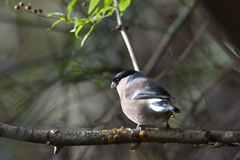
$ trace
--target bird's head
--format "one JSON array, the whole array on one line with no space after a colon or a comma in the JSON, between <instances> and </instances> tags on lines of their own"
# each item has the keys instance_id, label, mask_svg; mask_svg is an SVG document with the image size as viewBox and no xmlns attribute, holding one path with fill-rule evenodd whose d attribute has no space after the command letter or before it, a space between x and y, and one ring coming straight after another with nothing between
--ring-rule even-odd
<instances>
[{"instance_id":1,"label":"bird's head","mask_svg":"<svg viewBox=\"0 0 240 160\"><path fill-rule=\"evenodd\" d=\"M138 71L130 70L126 70L121 72L117 74L116 74L111 84L111 88L114 89L116 89L118 85L121 80L122 79L137 72Z\"/></svg>"}]
</instances>

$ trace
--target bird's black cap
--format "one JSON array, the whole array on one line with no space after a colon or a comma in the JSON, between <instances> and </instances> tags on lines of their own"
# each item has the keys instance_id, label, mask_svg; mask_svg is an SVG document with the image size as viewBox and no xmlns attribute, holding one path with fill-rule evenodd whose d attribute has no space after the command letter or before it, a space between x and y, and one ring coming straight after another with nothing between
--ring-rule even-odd
<instances>
[{"instance_id":1,"label":"bird's black cap","mask_svg":"<svg viewBox=\"0 0 240 160\"><path fill-rule=\"evenodd\" d=\"M121 72L117 74L116 74L112 82L111 87L112 88L116 88L116 87L120 81L122 79L137 72L138 71L132 70L126 70Z\"/></svg>"},{"instance_id":2,"label":"bird's black cap","mask_svg":"<svg viewBox=\"0 0 240 160\"><path fill-rule=\"evenodd\" d=\"M115 79L116 78L120 78L121 79L128 76L133 74L137 72L138 71L132 70L126 70L124 71L123 71L117 74L114 78Z\"/></svg>"}]
</instances>

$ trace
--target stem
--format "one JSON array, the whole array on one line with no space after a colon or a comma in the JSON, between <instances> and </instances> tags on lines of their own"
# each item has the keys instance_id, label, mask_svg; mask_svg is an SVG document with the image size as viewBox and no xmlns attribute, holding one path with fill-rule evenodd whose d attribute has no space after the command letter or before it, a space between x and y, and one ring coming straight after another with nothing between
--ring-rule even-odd
<instances>
[{"instance_id":1,"label":"stem","mask_svg":"<svg viewBox=\"0 0 240 160\"><path fill-rule=\"evenodd\" d=\"M169 26L167 31L161 40L161 41L152 55L145 66L144 67L143 72L145 75L149 74L149 73L158 61L160 57L161 57L163 53L166 48L166 46L174 36L176 32L187 18L189 16L196 4L189 8L184 8L183 10L171 25Z\"/></svg>"},{"instance_id":2,"label":"stem","mask_svg":"<svg viewBox=\"0 0 240 160\"><path fill-rule=\"evenodd\" d=\"M134 69L137 71L140 71L139 68L135 54L134 50L133 49L132 45L129 39L126 28L125 27L124 22L121 16L120 15L120 11L118 7L118 1L116 0L114 0L115 6L117 7L116 12L116 14L118 26L120 26L120 31L127 47L132 61Z\"/></svg>"}]
</instances>

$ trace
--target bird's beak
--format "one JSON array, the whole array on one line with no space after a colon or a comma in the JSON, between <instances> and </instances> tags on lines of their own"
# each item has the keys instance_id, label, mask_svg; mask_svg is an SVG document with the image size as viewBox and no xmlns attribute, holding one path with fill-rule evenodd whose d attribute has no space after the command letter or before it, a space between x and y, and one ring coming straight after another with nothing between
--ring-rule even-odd
<instances>
[{"instance_id":1,"label":"bird's beak","mask_svg":"<svg viewBox=\"0 0 240 160\"><path fill-rule=\"evenodd\" d=\"M111 88L114 89L116 89L116 83L112 82L111 84Z\"/></svg>"}]
</instances>

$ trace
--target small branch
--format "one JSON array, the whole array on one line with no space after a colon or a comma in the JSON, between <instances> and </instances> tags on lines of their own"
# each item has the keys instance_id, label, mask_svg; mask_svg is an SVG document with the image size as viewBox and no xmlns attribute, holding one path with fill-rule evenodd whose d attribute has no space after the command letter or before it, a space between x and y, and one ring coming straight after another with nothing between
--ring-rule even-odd
<instances>
[{"instance_id":1,"label":"small branch","mask_svg":"<svg viewBox=\"0 0 240 160\"><path fill-rule=\"evenodd\" d=\"M133 49L132 45L129 39L126 28L124 24L124 22L121 16L120 15L120 11L118 7L118 1L116 0L114 0L115 6L117 7L116 12L118 27L119 28L123 38L127 47L132 61L134 68L136 71L140 71L138 63L136 58L135 53Z\"/></svg>"},{"instance_id":2,"label":"small branch","mask_svg":"<svg viewBox=\"0 0 240 160\"><path fill-rule=\"evenodd\" d=\"M167 31L163 37L161 41L152 55L145 66L143 70L143 72L145 75L149 74L149 73L154 66L158 61L163 52L166 48L166 46L170 41L172 39L176 32L180 27L183 23L188 17L192 11L196 4L189 8L184 8L182 11L172 24L169 26Z\"/></svg>"},{"instance_id":3,"label":"small branch","mask_svg":"<svg viewBox=\"0 0 240 160\"><path fill-rule=\"evenodd\" d=\"M202 34L205 30L208 25L207 21L206 23L205 21L200 27L199 29L192 39L189 44L184 51L179 57L178 59L174 59L178 61L176 62L172 65L172 66L168 68L163 70L160 74L156 76L155 80L157 80L157 81L161 79L168 71L176 66L180 63L183 62L184 58L190 53L190 49L191 50L198 39ZM171 53L171 57L173 58L173 56ZM165 47L166 49L166 46Z\"/></svg>"},{"instance_id":4,"label":"small branch","mask_svg":"<svg viewBox=\"0 0 240 160\"><path fill-rule=\"evenodd\" d=\"M94 145L102 145L117 144L149 142L168 143L181 143L198 144L211 145L211 147L232 146L240 146L240 131L209 131L205 130L185 129L168 129L168 130L157 128L151 128L144 130L140 131L136 129L124 128L117 129L115 128L111 130L89 131L66 132L54 130L48 131L44 131L8 125L0 123L0 136L6 138L22 141L35 143L39 143L48 145L53 145L57 148L61 148L64 146L71 146Z\"/></svg>"},{"instance_id":5,"label":"small branch","mask_svg":"<svg viewBox=\"0 0 240 160\"><path fill-rule=\"evenodd\" d=\"M187 117L193 114L197 108L196 106L198 106L198 105L207 93L210 93L224 78L228 76L228 75L232 70L235 67L239 67L239 65L230 65L229 67L225 67L225 69L221 70L221 74L220 72L219 74L215 80L210 83L210 81L203 90L203 94L199 95L188 108L189 108L187 113L186 114L185 119L184 117L183 122L187 120L188 119Z\"/></svg>"}]
</instances>

